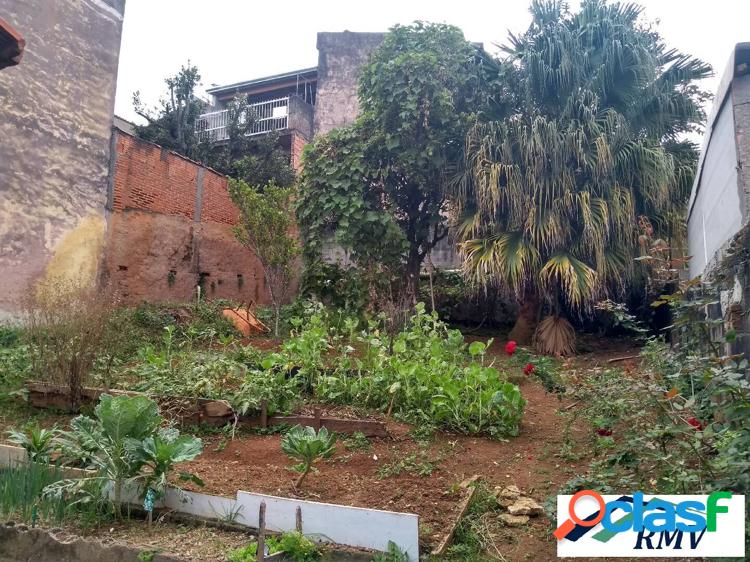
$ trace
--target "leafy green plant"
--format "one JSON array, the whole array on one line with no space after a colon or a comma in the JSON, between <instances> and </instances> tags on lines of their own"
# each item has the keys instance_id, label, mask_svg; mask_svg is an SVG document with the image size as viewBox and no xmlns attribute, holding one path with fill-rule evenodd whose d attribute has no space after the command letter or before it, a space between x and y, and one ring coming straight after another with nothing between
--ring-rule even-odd
<instances>
[{"instance_id":1,"label":"leafy green plant","mask_svg":"<svg viewBox=\"0 0 750 562\"><path fill-rule=\"evenodd\" d=\"M72 502L66 496L52 497L43 495L43 490L64 478L61 468L39 463L24 463L14 466L4 467L0 472L0 516L34 525L39 524L59 525L63 523L76 523L82 527L91 527L109 516L102 501L80 502Z\"/></svg>"},{"instance_id":2,"label":"leafy green plant","mask_svg":"<svg viewBox=\"0 0 750 562\"><path fill-rule=\"evenodd\" d=\"M55 448L54 440L58 432L56 427L49 429L40 427L38 424L30 424L24 432L11 427L7 432L9 441L25 449L30 461L37 463L49 464Z\"/></svg>"},{"instance_id":3,"label":"leafy green plant","mask_svg":"<svg viewBox=\"0 0 750 562\"><path fill-rule=\"evenodd\" d=\"M335 452L336 435L323 428L316 432L314 428L308 426L304 427L298 425L293 428L282 438L281 447L284 453L300 462L292 467L294 471L299 472L300 476L294 484L295 489L300 486L310 471L314 469L314 464L324 459L330 458Z\"/></svg>"},{"instance_id":4,"label":"leafy green plant","mask_svg":"<svg viewBox=\"0 0 750 562\"><path fill-rule=\"evenodd\" d=\"M321 555L319 547L315 543L298 531L292 531L283 533L277 543L279 551L283 551L286 557L296 562L313 562L319 559Z\"/></svg>"},{"instance_id":5,"label":"leafy green plant","mask_svg":"<svg viewBox=\"0 0 750 562\"><path fill-rule=\"evenodd\" d=\"M156 499L163 497L169 484L168 478L177 464L193 460L202 453L202 443L200 439L189 435L181 435L176 428L161 428L152 435L147 436L141 441L134 439L127 442L126 446L135 463L140 464L143 475L140 481L146 489L150 489L156 492ZM180 472L178 477L182 480L187 480L203 486L202 480L195 475L187 472Z\"/></svg>"},{"instance_id":6,"label":"leafy green plant","mask_svg":"<svg viewBox=\"0 0 750 562\"><path fill-rule=\"evenodd\" d=\"M246 546L239 549L236 549L230 552L227 557L228 562L256 562L257 558L258 544L255 540ZM276 539L273 537L266 537L265 544L268 550L267 554L274 554L280 551Z\"/></svg>"},{"instance_id":7,"label":"leafy green plant","mask_svg":"<svg viewBox=\"0 0 750 562\"><path fill-rule=\"evenodd\" d=\"M352 451L368 451L371 447L371 443L364 434L364 433L357 431L343 439L343 443L347 450Z\"/></svg>"},{"instance_id":8,"label":"leafy green plant","mask_svg":"<svg viewBox=\"0 0 750 562\"><path fill-rule=\"evenodd\" d=\"M137 557L140 562L151 562L154 558L158 551L152 550L143 550L138 553Z\"/></svg>"},{"instance_id":9,"label":"leafy green plant","mask_svg":"<svg viewBox=\"0 0 750 562\"><path fill-rule=\"evenodd\" d=\"M0 346L0 388L7 389L12 389L16 388L24 381L31 377L34 352L30 345L22 344L6 347Z\"/></svg>"},{"instance_id":10,"label":"leafy green plant","mask_svg":"<svg viewBox=\"0 0 750 562\"><path fill-rule=\"evenodd\" d=\"M104 393L94 411L95 417L79 416L72 420L70 431L62 432L58 442L63 458L97 471L95 475L76 479L61 480L45 488L45 495L61 497L68 493L83 492L88 484L97 483L101 492L111 481L112 485L112 497L116 513L120 516L123 499L123 489L128 484L144 484L143 493L152 485L156 485L156 492L164 490L168 474L175 464L193 459L202 452L201 440L190 437L180 437L176 430L159 430L163 421L155 401L143 396L111 396Z\"/></svg>"},{"instance_id":11,"label":"leafy green plant","mask_svg":"<svg viewBox=\"0 0 750 562\"><path fill-rule=\"evenodd\" d=\"M402 551L398 545L392 541L388 541L388 550L385 552L376 554L373 558L371 562L409 562L409 556L403 551Z\"/></svg>"}]
</instances>

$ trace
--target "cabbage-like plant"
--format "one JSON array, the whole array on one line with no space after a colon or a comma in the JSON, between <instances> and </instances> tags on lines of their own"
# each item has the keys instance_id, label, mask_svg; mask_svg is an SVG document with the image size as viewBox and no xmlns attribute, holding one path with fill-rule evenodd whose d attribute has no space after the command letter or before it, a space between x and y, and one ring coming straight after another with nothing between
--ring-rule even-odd
<instances>
[{"instance_id":1,"label":"cabbage-like plant","mask_svg":"<svg viewBox=\"0 0 750 562\"><path fill-rule=\"evenodd\" d=\"M189 435L180 435L179 429L171 428L164 428L157 431L154 435L147 437L141 441L135 440L127 440L126 447L135 461L141 463L143 468L147 468L142 477L144 489L154 491L157 499L164 496L168 483L168 476L173 471L176 464L193 460L202 453L202 443L200 439ZM189 480L202 486L203 482L198 476L187 472L180 472L178 477L182 480Z\"/></svg>"},{"instance_id":2,"label":"cabbage-like plant","mask_svg":"<svg viewBox=\"0 0 750 562\"><path fill-rule=\"evenodd\" d=\"M314 464L320 460L329 458L335 453L335 446L336 436L325 428L321 428L317 433L313 427L296 425L282 439L281 445L282 451L292 458L301 461L291 468L300 474L294 485L295 490L299 488L306 477L314 468Z\"/></svg>"},{"instance_id":3,"label":"cabbage-like plant","mask_svg":"<svg viewBox=\"0 0 750 562\"><path fill-rule=\"evenodd\" d=\"M203 451L200 439L188 436L180 437L178 431L160 429L163 420L154 401L144 396L112 396L103 394L95 410L95 418L80 415L71 421L71 431L62 432L58 444L64 459L72 460L96 471L96 475L83 478L62 480L45 488L45 494L54 495L74 494L82 491L93 482L99 484L100 491L111 483L116 513L120 515L124 485L132 483L144 483L144 493L153 483L156 492L165 489L168 475L175 464L194 459Z\"/></svg>"},{"instance_id":4,"label":"cabbage-like plant","mask_svg":"<svg viewBox=\"0 0 750 562\"><path fill-rule=\"evenodd\" d=\"M37 425L30 425L26 432L12 428L7 431L9 441L25 449L31 462L42 463L46 464L50 462L52 454L55 450L54 445L54 439L58 431L56 427L50 429L42 428Z\"/></svg>"}]
</instances>

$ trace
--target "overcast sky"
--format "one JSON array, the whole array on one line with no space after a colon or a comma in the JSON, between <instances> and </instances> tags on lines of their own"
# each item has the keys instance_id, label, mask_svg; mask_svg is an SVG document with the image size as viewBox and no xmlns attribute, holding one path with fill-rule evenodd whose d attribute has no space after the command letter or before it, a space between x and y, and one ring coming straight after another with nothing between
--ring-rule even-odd
<instances>
[{"instance_id":1,"label":"overcast sky","mask_svg":"<svg viewBox=\"0 0 750 562\"><path fill-rule=\"evenodd\" d=\"M528 0L378 0L370 2L352 0L284 1L216 0L127 0L120 57L116 104L116 114L130 120L139 120L132 110L132 93L140 89L144 101L155 104L164 90L164 77L175 73L189 58L201 71L203 88L226 84L317 65L316 33L320 31L384 31L395 23L407 24L417 20L449 23L460 27L469 41L483 42L490 52L494 44L505 43L508 31L523 32L529 25ZM703 59L713 65L716 75L704 87L714 93L735 42L750 41L750 0L641 0L647 19L659 21L658 28L669 45Z\"/></svg>"}]
</instances>

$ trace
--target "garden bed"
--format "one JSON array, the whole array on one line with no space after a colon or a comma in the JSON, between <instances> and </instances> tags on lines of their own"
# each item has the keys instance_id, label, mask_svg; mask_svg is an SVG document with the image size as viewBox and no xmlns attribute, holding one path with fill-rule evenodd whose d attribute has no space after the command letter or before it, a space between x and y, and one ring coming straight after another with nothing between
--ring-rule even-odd
<instances>
[{"instance_id":1,"label":"garden bed","mask_svg":"<svg viewBox=\"0 0 750 562\"><path fill-rule=\"evenodd\" d=\"M436 431L432 437L425 436L423 427L398 423L380 413L374 415L375 420L384 424L387 436L368 439L339 437L335 457L317 465L320 471L310 475L301 490L295 492L289 458L280 450L281 437L272 426L260 433L256 427L238 427L235 440L225 428L206 428L202 435L205 447L203 455L184 467L204 479L205 487L192 490L209 494L231 496L243 489L265 494L417 514L420 518L421 552L428 552L439 544L459 514L463 496L458 484L478 473L488 488L513 484L540 500L552 495L571 477L584 472L588 461L583 455L576 459L562 459L560 453L570 437L563 433L564 423L558 412L576 406L546 391L535 377L526 377L517 369L517 361L507 371L528 401L518 437L499 439ZM520 529L495 525L493 539L507 560L549 559L554 556L554 543L549 536L547 519L537 518ZM605 363L609 359L634 353L629 342L592 341L589 353L564 363L566 381L574 383L577 370ZM3 426L22 424L24 419L34 418L42 424L64 426L71 417L52 410L35 410L22 407L14 413L4 412ZM359 419L362 408L306 403L296 410L297 414L314 418ZM503 368L505 364L504 342L495 341L487 351L487 358ZM590 431L583 421L573 429L572 442L583 441ZM137 540L154 532L139 521L130 526ZM629 369L633 362L629 361L618 364ZM213 558L198 555L191 559L208 560ZM106 536L107 529L95 531Z\"/></svg>"},{"instance_id":2,"label":"garden bed","mask_svg":"<svg viewBox=\"0 0 750 562\"><path fill-rule=\"evenodd\" d=\"M222 427L233 423L246 427L254 427L266 429L275 426L288 426L301 425L313 427L317 429L324 427L334 432L345 434L361 433L368 437L385 437L387 433L385 425L381 421L346 417L324 416L320 408L314 407L310 416L303 413L288 416L274 415L269 417L264 403L259 416L237 416L227 401L199 398L195 399L169 396L153 397L161 404L180 404L176 421L183 425L205 425L215 427ZM29 380L25 385L28 395L28 402L36 408L70 409L70 391L64 386ZM117 389L83 388L81 394L82 405L96 404L102 394L137 396L145 393Z\"/></svg>"}]
</instances>

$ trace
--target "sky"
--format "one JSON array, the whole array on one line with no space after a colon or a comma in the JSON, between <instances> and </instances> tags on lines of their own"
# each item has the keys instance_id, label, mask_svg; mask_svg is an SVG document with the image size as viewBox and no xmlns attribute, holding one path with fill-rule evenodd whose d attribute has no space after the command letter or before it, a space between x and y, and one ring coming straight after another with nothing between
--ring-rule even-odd
<instances>
[{"instance_id":1,"label":"sky","mask_svg":"<svg viewBox=\"0 0 750 562\"><path fill-rule=\"evenodd\" d=\"M529 25L528 0L387 0L365 1L349 0L285 1L217 0L126 0L116 99L116 113L125 119L142 122L132 109L132 94L139 89L146 104L155 104L165 90L164 78L175 73L189 60L200 69L203 89L317 65L316 34L320 31L384 31L396 23L408 24L416 20L450 23L462 29L467 39L483 43L490 52L506 42L508 31L522 33ZM709 62L717 75L705 81L704 89L715 92L734 45L739 42L750 41L750 0L640 0L648 20L658 22L658 28L668 45Z\"/></svg>"}]
</instances>

